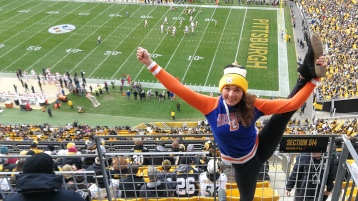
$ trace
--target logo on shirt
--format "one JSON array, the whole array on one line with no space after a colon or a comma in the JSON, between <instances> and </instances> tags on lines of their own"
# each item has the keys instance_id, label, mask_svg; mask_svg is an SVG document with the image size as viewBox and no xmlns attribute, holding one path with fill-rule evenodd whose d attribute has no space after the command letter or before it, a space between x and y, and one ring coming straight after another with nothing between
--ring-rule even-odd
<instances>
[{"instance_id":1,"label":"logo on shirt","mask_svg":"<svg viewBox=\"0 0 358 201\"><path fill-rule=\"evenodd\" d=\"M69 24L60 24L62 25L57 25L49 28L48 31L49 33L56 34L61 34L68 33L76 29L77 28L73 25Z\"/></svg>"}]
</instances>

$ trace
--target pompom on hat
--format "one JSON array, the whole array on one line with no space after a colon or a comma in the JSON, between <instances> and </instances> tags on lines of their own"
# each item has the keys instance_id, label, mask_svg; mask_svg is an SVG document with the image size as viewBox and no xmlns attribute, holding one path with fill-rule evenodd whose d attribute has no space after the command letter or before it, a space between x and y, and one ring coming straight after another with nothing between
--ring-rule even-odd
<instances>
[{"instance_id":1,"label":"pompom on hat","mask_svg":"<svg viewBox=\"0 0 358 201\"><path fill-rule=\"evenodd\" d=\"M246 95L248 88L248 83L246 79L246 76L247 72L245 68L240 65L237 65L237 63L232 64L234 65L229 65L224 68L224 74L219 83L219 91L222 92L222 89L227 85L234 85L238 86L243 89L243 90Z\"/></svg>"}]
</instances>

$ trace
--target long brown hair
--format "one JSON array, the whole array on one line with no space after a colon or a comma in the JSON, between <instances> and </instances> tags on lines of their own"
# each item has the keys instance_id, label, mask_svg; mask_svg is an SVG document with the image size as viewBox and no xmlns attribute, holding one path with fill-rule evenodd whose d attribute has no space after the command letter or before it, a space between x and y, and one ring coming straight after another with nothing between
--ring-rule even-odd
<instances>
[{"instance_id":1,"label":"long brown hair","mask_svg":"<svg viewBox=\"0 0 358 201\"><path fill-rule=\"evenodd\" d=\"M242 125L246 127L250 126L252 122L254 119L254 114L255 108L253 104L256 98L257 97L248 93L247 94L243 94L241 101L236 105L236 110L239 114L239 117Z\"/></svg>"}]
</instances>

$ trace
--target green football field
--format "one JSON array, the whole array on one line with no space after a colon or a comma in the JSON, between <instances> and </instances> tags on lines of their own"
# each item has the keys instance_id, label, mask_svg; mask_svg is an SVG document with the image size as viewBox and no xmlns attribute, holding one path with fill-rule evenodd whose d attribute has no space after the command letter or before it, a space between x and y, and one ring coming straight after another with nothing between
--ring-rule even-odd
<instances>
[{"instance_id":1,"label":"green football field","mask_svg":"<svg viewBox=\"0 0 358 201\"><path fill-rule=\"evenodd\" d=\"M278 59L280 55L278 39L278 9L265 7L258 8L202 6L202 13L198 13L199 7L189 7L197 9L191 16L183 13L185 6L179 6L177 10L170 10L170 6L163 6L105 3L22 0L1 0L0 5L0 62L0 72L7 73L15 73L18 68L26 70L29 74L32 68L39 74L42 68L50 68L52 72L66 73L66 69L72 73L84 71L87 78L119 80L123 74L128 75L135 81L155 83L158 81L136 60L136 51L138 47L144 47L150 52L155 61L185 84L189 85L217 87L223 67L236 61L247 68L248 73L247 78L250 84L249 88L255 90L280 91L279 78ZM199 24L193 33L183 34L185 24L190 28L190 16ZM177 30L176 35L172 37L172 30L168 35L166 29L174 26ZM160 28L166 16L169 24L165 24L163 34ZM149 27L144 27L144 20L147 19ZM98 36L101 36L101 44L97 45ZM128 10L129 17L125 16ZM181 20L182 26L178 27Z\"/></svg>"}]
</instances>

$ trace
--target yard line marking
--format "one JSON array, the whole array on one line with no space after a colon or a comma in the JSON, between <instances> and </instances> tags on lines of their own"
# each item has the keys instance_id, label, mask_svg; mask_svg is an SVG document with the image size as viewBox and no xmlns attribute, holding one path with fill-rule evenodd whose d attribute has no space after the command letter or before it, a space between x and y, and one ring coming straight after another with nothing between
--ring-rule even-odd
<instances>
[{"instance_id":1,"label":"yard line marking","mask_svg":"<svg viewBox=\"0 0 358 201\"><path fill-rule=\"evenodd\" d=\"M96 46L96 48L95 48L80 61L71 71L78 67L79 65L80 64L91 54L97 49L98 46ZM113 33L119 28L121 28L120 25L122 25L128 18L126 19L114 30L108 35L109 36L102 41L104 41ZM104 58L104 60L101 64L96 67L96 69L87 77L91 77L93 74L101 65L110 55L109 54L105 60ZM134 13L133 11L133 14L137 12L143 5L142 6L138 8ZM125 40L124 38L120 44ZM126 7L124 7L121 11L125 8Z\"/></svg>"},{"instance_id":2,"label":"yard line marking","mask_svg":"<svg viewBox=\"0 0 358 201\"><path fill-rule=\"evenodd\" d=\"M240 46L242 35L244 27L246 16L247 12L247 8L245 11L245 13L242 26L240 35L239 40L238 46L235 58L234 57L234 61L237 61L237 58Z\"/></svg>"},{"instance_id":3,"label":"yard line marking","mask_svg":"<svg viewBox=\"0 0 358 201\"><path fill-rule=\"evenodd\" d=\"M43 56L39 59L26 69L27 70L31 68L40 61L44 58L49 54L51 53L58 47L63 43L67 41L71 36L75 35L77 34L71 34L70 36L66 38L66 40L64 40L60 43L54 47ZM94 18L85 24L85 25L78 29L79 30L80 30L94 19L96 18L96 17ZM96 5L87 11L88 12L89 12L93 9L97 7L100 4L98 4ZM80 16L77 18L76 18L77 20ZM101 13L102 14L104 11ZM83 5L85 5L84 3ZM79 33L78 35L80 35Z\"/></svg>"},{"instance_id":4,"label":"yard line marking","mask_svg":"<svg viewBox=\"0 0 358 201\"><path fill-rule=\"evenodd\" d=\"M162 42L165 38L165 37L169 35L170 34L165 34L165 36L161 38L160 44L159 42L157 46L155 49L154 49L152 53L153 53L158 49ZM137 78L144 68L145 67L146 67L144 64L143 66L135 77L134 80L138 79ZM182 16L183 12L181 12L178 17L177 20L175 20L173 24L172 25L172 26L178 21L180 16ZM186 36L184 35L182 39ZM163 14L163 17L161 19L165 16ZM167 13L169 11L168 9Z\"/></svg>"},{"instance_id":5,"label":"yard line marking","mask_svg":"<svg viewBox=\"0 0 358 201\"><path fill-rule=\"evenodd\" d=\"M229 15L230 17L231 11L233 9L230 9L228 16L225 23L224 28L219 41L217 48L212 61L209 71L207 75L207 77L205 81L204 86L206 86L211 70L213 66L214 60L215 62L216 55L218 51L222 38L224 32L228 21L229 19Z\"/></svg>"},{"instance_id":6,"label":"yard line marking","mask_svg":"<svg viewBox=\"0 0 358 201\"><path fill-rule=\"evenodd\" d=\"M164 68L165 69L166 69L174 56L179 47L181 43L185 37L185 34L177 46L175 50L170 58L168 62ZM198 12L195 17L194 19L193 17L193 22L195 20L198 14ZM157 80L157 84L159 81L160 80ZM216 8L215 9L216 11Z\"/></svg>"},{"instance_id":7,"label":"yard line marking","mask_svg":"<svg viewBox=\"0 0 358 201\"><path fill-rule=\"evenodd\" d=\"M206 27L204 32L196 49L194 54L192 55L196 55L196 53L200 45L204 35L205 35L205 33L210 23L209 21ZM193 57L192 57L188 66L184 75L182 79L182 82L184 82L184 80L188 71L193 60ZM215 12L216 12L216 7L215 9L210 19L212 19Z\"/></svg>"},{"instance_id":8,"label":"yard line marking","mask_svg":"<svg viewBox=\"0 0 358 201\"><path fill-rule=\"evenodd\" d=\"M103 26L99 26L98 28L91 33L89 34L88 35L85 39L74 48L73 49L79 48L77 47L79 46L95 33L96 31L102 27ZM69 55L72 53L70 52L68 52L63 58L54 64L51 68L52 69L54 67L63 60ZM83 60L89 56L89 54L90 54L99 46L95 46L97 47L93 49L85 58L69 71L70 72L72 72ZM97 17L92 19L92 20L87 23L87 24L91 22L91 21L95 19L110 8L115 4L112 4L112 5L102 12ZM104 21L103 25L112 19L114 18L110 18L105 22ZM119 11L122 11L125 7L126 9L126 6L121 10Z\"/></svg>"},{"instance_id":9,"label":"yard line marking","mask_svg":"<svg viewBox=\"0 0 358 201\"><path fill-rule=\"evenodd\" d=\"M8 27L5 29L0 31L0 33L2 33L8 30L17 25L17 24L26 20L41 12L49 7L54 5L58 3L60 2L58 2L56 3L51 5L43 9L38 12L37 12L30 16L26 18L19 22L17 20L15 23L14 22L12 26ZM19 14L15 15L12 17L4 21L0 22L0 24L4 22L8 21L12 18L18 16L16 15L20 15L24 13L17 13ZM39 4L38 4L33 7L29 8L30 9L31 9L43 3L45 2L43 2ZM6 41L12 38L12 37L6 40ZM36 24L41 24L39 23L33 23Z\"/></svg>"},{"instance_id":10,"label":"yard line marking","mask_svg":"<svg viewBox=\"0 0 358 201\"><path fill-rule=\"evenodd\" d=\"M14 10L19 8L21 6L27 5L25 4L32 2L30 1L26 2L28 3L22 4L18 4L18 6L12 9L8 10L6 11L8 12L4 12L0 14L0 16L4 14L8 13ZM20 1L18 0L17 1L14 1L6 5L5 5L2 7L0 8L4 10L4 8L12 4L17 2L18 1Z\"/></svg>"},{"instance_id":11,"label":"yard line marking","mask_svg":"<svg viewBox=\"0 0 358 201\"><path fill-rule=\"evenodd\" d=\"M154 29L158 24L159 22L160 24L161 20L158 20L156 24L153 27L141 41L139 44L141 44ZM128 60L130 57L129 55L127 58L117 70L110 79L113 79L114 77L124 65ZM130 55L131 55L137 51L137 46L132 52ZM145 19L143 19L135 28L142 24ZM119 46L125 39L116 47L117 49ZM148 14L148 15L153 12L155 8ZM129 33L131 33L136 29L131 29L133 30ZM165 14L169 11L170 10L168 10ZM106 60L108 58L107 56Z\"/></svg>"},{"instance_id":12,"label":"yard line marking","mask_svg":"<svg viewBox=\"0 0 358 201\"><path fill-rule=\"evenodd\" d=\"M13 48L2 55L0 57L1 58L6 55L13 50L27 41L32 38L38 33L42 32L44 29L48 29L46 28L45 28L41 30L40 30L34 34L26 40L23 41L16 46L14 47ZM29 27L22 31L18 33L13 36L14 37L20 33L24 32L25 30L30 28L31 27L33 26L31 26ZM40 20L40 21L45 19L49 16L51 15L49 15L45 17ZM2 72L7 69L10 65L8 66L4 69L0 72ZM67 4L67 5L63 6L63 8L68 6L68 5L72 5L71 4ZM60 18L57 21L63 18L64 17ZM10 38L6 40L6 41L10 39ZM33 23L36 24L38 23Z\"/></svg>"},{"instance_id":13,"label":"yard line marking","mask_svg":"<svg viewBox=\"0 0 358 201\"><path fill-rule=\"evenodd\" d=\"M288 60L287 51L287 43L286 43L281 39L280 38L280 27L285 28L284 10L282 10L281 26L279 23L279 16L280 12L278 10L277 13L277 36L278 44L277 42L278 48L278 64L279 84L279 88L280 96L282 97L286 97L288 96L290 92L289 79Z\"/></svg>"}]
</instances>

